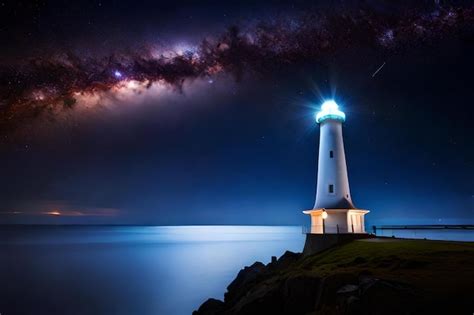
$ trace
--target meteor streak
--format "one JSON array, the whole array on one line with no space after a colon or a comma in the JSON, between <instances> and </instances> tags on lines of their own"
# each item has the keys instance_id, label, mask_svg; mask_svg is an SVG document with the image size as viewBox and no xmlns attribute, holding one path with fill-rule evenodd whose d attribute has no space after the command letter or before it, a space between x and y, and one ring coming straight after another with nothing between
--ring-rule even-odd
<instances>
[{"instance_id":1,"label":"meteor streak","mask_svg":"<svg viewBox=\"0 0 474 315\"><path fill-rule=\"evenodd\" d=\"M386 62L385 62L372 74L372 78L374 78L379 71L385 66Z\"/></svg>"}]
</instances>

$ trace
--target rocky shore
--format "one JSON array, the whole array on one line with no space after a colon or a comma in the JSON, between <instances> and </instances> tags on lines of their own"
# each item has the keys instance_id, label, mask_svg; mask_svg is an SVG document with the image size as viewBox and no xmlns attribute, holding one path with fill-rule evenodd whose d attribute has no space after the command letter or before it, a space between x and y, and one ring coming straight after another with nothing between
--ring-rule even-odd
<instances>
[{"instance_id":1,"label":"rocky shore","mask_svg":"<svg viewBox=\"0 0 474 315\"><path fill-rule=\"evenodd\" d=\"M469 243L411 240L370 239L357 241L310 256L304 257L300 254L286 251L279 259L274 259L268 264L257 262L241 270L227 288L223 301L211 298L201 305L194 315L257 314L437 314L471 314L474 310L474 243Z\"/></svg>"}]
</instances>

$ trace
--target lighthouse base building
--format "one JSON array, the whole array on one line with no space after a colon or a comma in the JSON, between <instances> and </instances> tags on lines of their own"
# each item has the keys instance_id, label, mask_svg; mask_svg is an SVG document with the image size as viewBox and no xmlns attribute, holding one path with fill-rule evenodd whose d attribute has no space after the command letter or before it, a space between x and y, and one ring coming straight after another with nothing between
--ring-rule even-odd
<instances>
[{"instance_id":1,"label":"lighthouse base building","mask_svg":"<svg viewBox=\"0 0 474 315\"><path fill-rule=\"evenodd\" d=\"M365 228L364 215L369 212L368 210L356 209L314 209L303 211L303 213L310 215L311 221L310 230L307 232L314 234L327 234L334 233L338 234L347 233L366 233ZM323 215L326 217L323 220Z\"/></svg>"},{"instance_id":2,"label":"lighthouse base building","mask_svg":"<svg viewBox=\"0 0 474 315\"><path fill-rule=\"evenodd\" d=\"M352 201L350 192L342 132L342 124L345 120L345 115L334 101L327 101L322 104L321 111L316 114L316 121L320 126L320 135L316 199L313 209L303 211L303 213L309 215L311 219L311 225L306 230L307 238L304 252L308 254L307 247L310 252L315 252L344 241L351 240L355 238L367 237L365 230L365 215L370 211L363 209L357 208Z\"/></svg>"}]
</instances>

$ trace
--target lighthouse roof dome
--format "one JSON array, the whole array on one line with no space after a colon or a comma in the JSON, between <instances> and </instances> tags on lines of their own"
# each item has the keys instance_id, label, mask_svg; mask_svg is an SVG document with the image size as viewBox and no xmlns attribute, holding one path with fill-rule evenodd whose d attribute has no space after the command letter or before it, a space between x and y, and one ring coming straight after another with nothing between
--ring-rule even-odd
<instances>
[{"instance_id":1,"label":"lighthouse roof dome","mask_svg":"<svg viewBox=\"0 0 474 315\"><path fill-rule=\"evenodd\" d=\"M340 110L338 104L333 100L327 100L322 104L321 109L316 115L316 122L319 123L329 119L342 121L343 123L345 120L345 113Z\"/></svg>"}]
</instances>

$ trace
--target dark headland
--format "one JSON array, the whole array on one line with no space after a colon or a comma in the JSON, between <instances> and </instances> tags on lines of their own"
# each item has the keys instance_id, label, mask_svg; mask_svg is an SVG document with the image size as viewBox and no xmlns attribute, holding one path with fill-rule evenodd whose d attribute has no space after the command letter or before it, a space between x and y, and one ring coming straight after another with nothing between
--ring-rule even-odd
<instances>
[{"instance_id":1,"label":"dark headland","mask_svg":"<svg viewBox=\"0 0 474 315\"><path fill-rule=\"evenodd\" d=\"M410 240L375 238L364 240L358 240L309 256L288 252L266 265L259 261L241 270L227 288L223 301L210 299L201 305L194 315L255 314L438 314L472 314L474 310L474 243L419 240Z\"/></svg>"}]
</instances>

